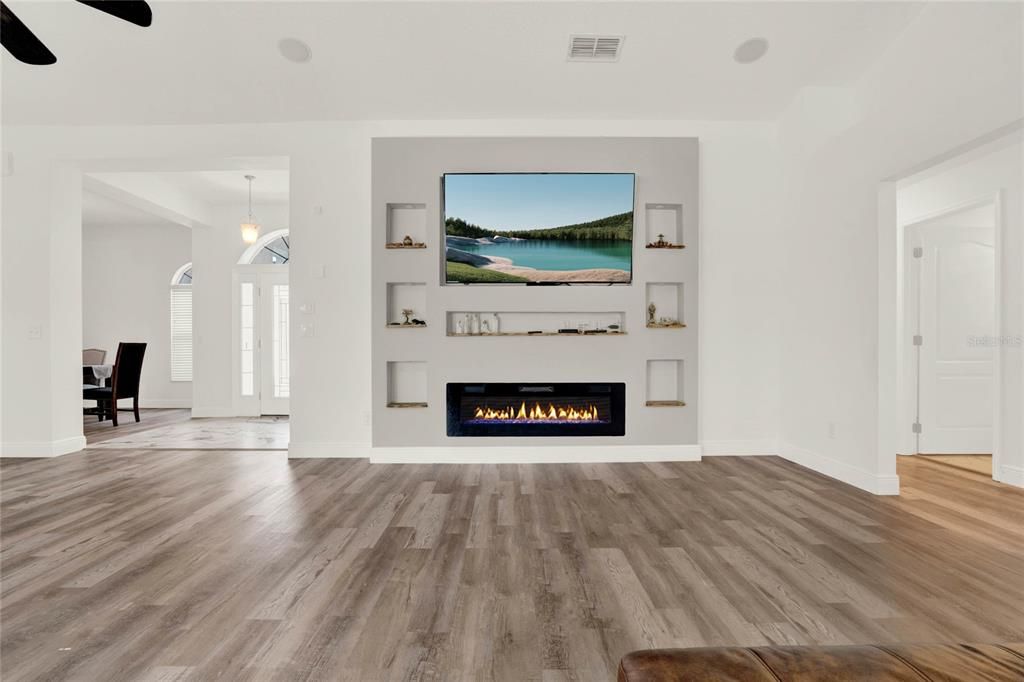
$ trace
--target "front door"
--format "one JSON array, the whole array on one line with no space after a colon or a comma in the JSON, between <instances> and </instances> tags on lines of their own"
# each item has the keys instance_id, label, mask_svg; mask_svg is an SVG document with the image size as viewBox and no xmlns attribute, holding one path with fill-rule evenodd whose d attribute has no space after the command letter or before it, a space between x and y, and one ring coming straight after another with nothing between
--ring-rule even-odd
<instances>
[{"instance_id":1,"label":"front door","mask_svg":"<svg viewBox=\"0 0 1024 682\"><path fill-rule=\"evenodd\" d=\"M284 272L264 273L260 275L259 353L260 393L260 415L289 415L290 379L289 308L289 293L288 272Z\"/></svg>"}]
</instances>

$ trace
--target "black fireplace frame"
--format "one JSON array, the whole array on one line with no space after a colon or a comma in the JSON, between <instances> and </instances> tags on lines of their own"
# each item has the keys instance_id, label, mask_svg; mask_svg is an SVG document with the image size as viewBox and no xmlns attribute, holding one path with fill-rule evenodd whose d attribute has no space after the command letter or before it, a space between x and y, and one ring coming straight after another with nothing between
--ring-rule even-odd
<instances>
[{"instance_id":1,"label":"black fireplace frame","mask_svg":"<svg viewBox=\"0 0 1024 682\"><path fill-rule=\"evenodd\" d=\"M620 382L516 382L512 383L476 382L472 383L447 383L446 390L447 432L448 437L568 437L625 436L625 384ZM465 423L461 418L462 396L532 400L543 402L556 399L560 396L583 397L589 395L608 399L611 417L608 422L582 423L507 423L503 422L481 423Z\"/></svg>"}]
</instances>

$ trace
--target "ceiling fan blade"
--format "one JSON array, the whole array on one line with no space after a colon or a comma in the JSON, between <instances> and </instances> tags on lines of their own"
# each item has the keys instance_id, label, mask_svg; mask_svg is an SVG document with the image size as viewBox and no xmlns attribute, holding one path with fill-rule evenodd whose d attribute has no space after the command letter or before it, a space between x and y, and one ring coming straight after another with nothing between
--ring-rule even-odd
<instances>
[{"instance_id":1,"label":"ceiling fan blade","mask_svg":"<svg viewBox=\"0 0 1024 682\"><path fill-rule=\"evenodd\" d=\"M15 58L24 63L34 65L48 65L56 63L56 57L14 13L4 4L0 2L0 44Z\"/></svg>"},{"instance_id":2,"label":"ceiling fan blade","mask_svg":"<svg viewBox=\"0 0 1024 682\"><path fill-rule=\"evenodd\" d=\"M149 27L152 22L152 11L148 3L144 0L76 0L80 3L123 20L142 27Z\"/></svg>"}]
</instances>

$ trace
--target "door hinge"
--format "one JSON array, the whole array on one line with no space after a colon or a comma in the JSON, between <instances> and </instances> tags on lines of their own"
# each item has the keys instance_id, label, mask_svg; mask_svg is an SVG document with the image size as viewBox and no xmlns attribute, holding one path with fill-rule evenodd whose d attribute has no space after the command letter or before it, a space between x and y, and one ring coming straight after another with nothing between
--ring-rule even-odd
<instances>
[{"instance_id":1,"label":"door hinge","mask_svg":"<svg viewBox=\"0 0 1024 682\"><path fill-rule=\"evenodd\" d=\"M914 335L913 338L913 345L916 346L922 346L923 344L923 339L922 335Z\"/></svg>"},{"instance_id":2,"label":"door hinge","mask_svg":"<svg viewBox=\"0 0 1024 682\"><path fill-rule=\"evenodd\" d=\"M912 424L912 433L917 434L921 434L922 432L922 425L920 422L916 422Z\"/></svg>"},{"instance_id":3,"label":"door hinge","mask_svg":"<svg viewBox=\"0 0 1024 682\"><path fill-rule=\"evenodd\" d=\"M913 257L916 258L922 258L923 256L923 247L914 247L913 250Z\"/></svg>"}]
</instances>

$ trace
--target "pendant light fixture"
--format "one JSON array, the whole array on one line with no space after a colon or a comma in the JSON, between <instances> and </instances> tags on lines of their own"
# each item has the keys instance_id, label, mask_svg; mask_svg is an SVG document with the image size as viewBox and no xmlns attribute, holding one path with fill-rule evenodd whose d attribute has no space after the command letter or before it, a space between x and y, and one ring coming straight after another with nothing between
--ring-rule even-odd
<instances>
[{"instance_id":1,"label":"pendant light fixture","mask_svg":"<svg viewBox=\"0 0 1024 682\"><path fill-rule=\"evenodd\" d=\"M258 240L259 236L260 225L255 220L252 211L252 181L255 179L253 175L245 175L244 178L249 182L248 209L248 217L247 221L240 224L240 228L243 241L247 244L253 244Z\"/></svg>"}]
</instances>

